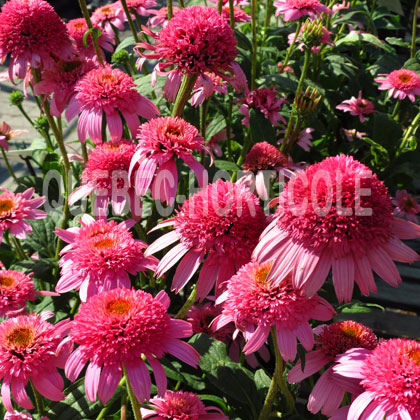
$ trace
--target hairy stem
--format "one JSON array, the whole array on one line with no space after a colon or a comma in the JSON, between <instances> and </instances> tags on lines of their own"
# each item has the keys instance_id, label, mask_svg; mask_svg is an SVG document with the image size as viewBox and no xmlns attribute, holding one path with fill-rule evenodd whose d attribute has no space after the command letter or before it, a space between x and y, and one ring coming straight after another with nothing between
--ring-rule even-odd
<instances>
[{"instance_id":1,"label":"hairy stem","mask_svg":"<svg viewBox=\"0 0 420 420\"><path fill-rule=\"evenodd\" d=\"M196 298L196 285L193 285L190 295L187 300L177 314L176 313L175 319L184 319L186 315L191 308L195 302Z\"/></svg>"},{"instance_id":2,"label":"hairy stem","mask_svg":"<svg viewBox=\"0 0 420 420\"><path fill-rule=\"evenodd\" d=\"M189 73L185 74L177 95L172 113L172 116L176 117L181 117L183 113L184 108L190 97L196 81L198 76L197 74Z\"/></svg>"},{"instance_id":3,"label":"hairy stem","mask_svg":"<svg viewBox=\"0 0 420 420\"><path fill-rule=\"evenodd\" d=\"M2 147L0 147L3 158L6 166L10 174L14 180L15 182L19 184L19 182L10 164L5 151Z\"/></svg>"}]
</instances>

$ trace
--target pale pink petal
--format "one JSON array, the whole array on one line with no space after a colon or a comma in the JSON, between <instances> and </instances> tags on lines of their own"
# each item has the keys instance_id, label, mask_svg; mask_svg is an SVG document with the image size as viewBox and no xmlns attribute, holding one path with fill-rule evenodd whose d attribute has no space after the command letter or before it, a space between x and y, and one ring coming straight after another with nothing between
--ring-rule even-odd
<instances>
[{"instance_id":1,"label":"pale pink petal","mask_svg":"<svg viewBox=\"0 0 420 420\"><path fill-rule=\"evenodd\" d=\"M349 410L348 415L348 420L357 420L359 419L366 408L374 399L374 394L370 392L366 391L359 395L352 403Z\"/></svg>"},{"instance_id":2,"label":"pale pink petal","mask_svg":"<svg viewBox=\"0 0 420 420\"><path fill-rule=\"evenodd\" d=\"M333 258L332 262L333 280L334 287L337 297L339 303L346 302L350 302L352 297L354 284L354 268L355 264L351 255L347 255L339 259Z\"/></svg>"},{"instance_id":3,"label":"pale pink petal","mask_svg":"<svg viewBox=\"0 0 420 420\"><path fill-rule=\"evenodd\" d=\"M286 362L291 361L296 357L297 345L296 335L292 332L284 329L280 329L277 324L276 328L277 342L279 350L283 358Z\"/></svg>"},{"instance_id":4,"label":"pale pink petal","mask_svg":"<svg viewBox=\"0 0 420 420\"><path fill-rule=\"evenodd\" d=\"M101 366L92 361L88 365L86 372L85 381L85 389L86 395L89 401L92 402L96 401L99 384L101 373Z\"/></svg>"},{"instance_id":5,"label":"pale pink petal","mask_svg":"<svg viewBox=\"0 0 420 420\"><path fill-rule=\"evenodd\" d=\"M260 349L262 346L267 340L268 336L270 333L270 327L258 326L246 343L242 351L243 351L245 355L248 355Z\"/></svg>"},{"instance_id":6,"label":"pale pink petal","mask_svg":"<svg viewBox=\"0 0 420 420\"><path fill-rule=\"evenodd\" d=\"M200 264L203 257L203 250L198 250L193 248L186 254L179 264L176 270L175 274L173 278L171 289L177 293L181 290L196 272Z\"/></svg>"},{"instance_id":7,"label":"pale pink petal","mask_svg":"<svg viewBox=\"0 0 420 420\"><path fill-rule=\"evenodd\" d=\"M102 404L106 404L113 395L118 386L122 373L120 366L116 365L104 365L100 378L98 388L98 397Z\"/></svg>"},{"instance_id":8,"label":"pale pink petal","mask_svg":"<svg viewBox=\"0 0 420 420\"><path fill-rule=\"evenodd\" d=\"M289 372L288 375L288 383L294 383L299 382L308 377L321 370L329 361L322 351L316 350L305 355L305 366L303 372L301 364L300 360Z\"/></svg>"},{"instance_id":9,"label":"pale pink petal","mask_svg":"<svg viewBox=\"0 0 420 420\"><path fill-rule=\"evenodd\" d=\"M146 366L144 362L139 358L138 362L133 362L129 364L126 364L126 368L129 380L133 390L139 402L142 403L150 398L151 388L151 381L149 373Z\"/></svg>"},{"instance_id":10,"label":"pale pink petal","mask_svg":"<svg viewBox=\"0 0 420 420\"><path fill-rule=\"evenodd\" d=\"M148 357L148 359L149 363L152 368L157 388L157 396L159 397L163 397L166 391L167 387L167 380L165 372L160 362L153 357Z\"/></svg>"}]
</instances>

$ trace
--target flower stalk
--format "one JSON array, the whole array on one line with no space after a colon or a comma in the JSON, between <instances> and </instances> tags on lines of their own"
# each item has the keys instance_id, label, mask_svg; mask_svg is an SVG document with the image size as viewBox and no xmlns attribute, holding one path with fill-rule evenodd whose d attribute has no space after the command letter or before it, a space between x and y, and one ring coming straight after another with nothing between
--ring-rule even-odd
<instances>
[{"instance_id":1,"label":"flower stalk","mask_svg":"<svg viewBox=\"0 0 420 420\"><path fill-rule=\"evenodd\" d=\"M286 54L285 60L284 61L282 65L282 69L284 70L288 63L294 47L296 43L300 30L302 26L302 21L299 21L296 30L295 35L292 41Z\"/></svg>"},{"instance_id":2,"label":"flower stalk","mask_svg":"<svg viewBox=\"0 0 420 420\"><path fill-rule=\"evenodd\" d=\"M121 4L123 8L125 14L131 31L136 42L137 43L141 42L140 41L131 16L130 12L127 5L126 0L121 0ZM168 9L168 13L169 15L169 11Z\"/></svg>"},{"instance_id":3,"label":"flower stalk","mask_svg":"<svg viewBox=\"0 0 420 420\"><path fill-rule=\"evenodd\" d=\"M258 20L257 11L257 0L251 0L251 14L252 36L252 46L251 69L251 90L255 89L255 82L257 70L257 18Z\"/></svg>"},{"instance_id":4,"label":"flower stalk","mask_svg":"<svg viewBox=\"0 0 420 420\"><path fill-rule=\"evenodd\" d=\"M142 416L140 410L139 404L130 383L127 372L126 368L123 364L123 368L124 376L126 380L127 389L133 412L135 420L142 420Z\"/></svg>"},{"instance_id":5,"label":"flower stalk","mask_svg":"<svg viewBox=\"0 0 420 420\"><path fill-rule=\"evenodd\" d=\"M410 53L410 57L413 58L415 57L416 49L417 26L418 15L418 11L420 3L420 0L416 0L415 6L414 7L413 18L412 31L412 35Z\"/></svg>"},{"instance_id":6,"label":"flower stalk","mask_svg":"<svg viewBox=\"0 0 420 420\"><path fill-rule=\"evenodd\" d=\"M181 117L183 113L184 108L190 97L198 76L198 74L190 73L185 74L177 95L172 113L172 117Z\"/></svg>"}]
</instances>

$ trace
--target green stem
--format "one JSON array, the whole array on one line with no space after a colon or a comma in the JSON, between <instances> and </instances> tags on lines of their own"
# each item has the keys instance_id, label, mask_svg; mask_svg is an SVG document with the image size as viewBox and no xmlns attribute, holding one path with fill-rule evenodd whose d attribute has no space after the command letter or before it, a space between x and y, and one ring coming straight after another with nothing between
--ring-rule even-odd
<instances>
[{"instance_id":1,"label":"green stem","mask_svg":"<svg viewBox=\"0 0 420 420\"><path fill-rule=\"evenodd\" d=\"M85 165L86 164L88 160L88 156L86 144L82 142L80 142L81 146L82 154Z\"/></svg>"},{"instance_id":2,"label":"green stem","mask_svg":"<svg viewBox=\"0 0 420 420\"><path fill-rule=\"evenodd\" d=\"M413 22L412 31L411 50L410 58L414 58L416 50L416 37L417 27L418 11L420 0L417 0L415 4L414 11Z\"/></svg>"},{"instance_id":3,"label":"green stem","mask_svg":"<svg viewBox=\"0 0 420 420\"><path fill-rule=\"evenodd\" d=\"M15 249L19 260L21 261L26 259L26 255L22 246L18 238L17 238L12 235L11 234L11 238Z\"/></svg>"},{"instance_id":4,"label":"green stem","mask_svg":"<svg viewBox=\"0 0 420 420\"><path fill-rule=\"evenodd\" d=\"M196 299L196 285L193 285L190 295L187 300L182 307L178 312L175 317L175 319L184 319L186 315L191 308L194 304Z\"/></svg>"},{"instance_id":5,"label":"green stem","mask_svg":"<svg viewBox=\"0 0 420 420\"><path fill-rule=\"evenodd\" d=\"M134 416L135 420L142 420L142 418L140 410L138 401L131 386L127 373L125 366L123 364L123 368L124 376L126 379L127 389L128 393L131 403Z\"/></svg>"},{"instance_id":6,"label":"green stem","mask_svg":"<svg viewBox=\"0 0 420 420\"><path fill-rule=\"evenodd\" d=\"M396 157L400 156L406 146L406 145L413 133L418 127L420 124L420 113L418 113L411 123L409 127L404 132L402 141L396 153Z\"/></svg>"},{"instance_id":7,"label":"green stem","mask_svg":"<svg viewBox=\"0 0 420 420\"><path fill-rule=\"evenodd\" d=\"M101 130L101 138L103 143L105 143L107 141L106 126L106 115L104 111L102 111L102 115Z\"/></svg>"},{"instance_id":8,"label":"green stem","mask_svg":"<svg viewBox=\"0 0 420 420\"><path fill-rule=\"evenodd\" d=\"M202 105L200 107L199 124L200 122L200 132L202 137L205 138L206 132L206 122L207 114L209 106L210 99L206 99Z\"/></svg>"},{"instance_id":9,"label":"green stem","mask_svg":"<svg viewBox=\"0 0 420 420\"><path fill-rule=\"evenodd\" d=\"M399 112L401 104L401 100L397 100L397 104L396 102L392 115L392 118L398 121L399 117Z\"/></svg>"},{"instance_id":10,"label":"green stem","mask_svg":"<svg viewBox=\"0 0 420 420\"><path fill-rule=\"evenodd\" d=\"M311 50L307 48L305 52L305 57L304 66L301 74L296 92L297 93L299 93L303 85L305 78L306 78L309 67L311 54Z\"/></svg>"},{"instance_id":11,"label":"green stem","mask_svg":"<svg viewBox=\"0 0 420 420\"><path fill-rule=\"evenodd\" d=\"M99 63L103 66L104 66L104 62L102 57L102 53L98 42L97 32L95 30L91 30L91 34L95 50ZM84 0L79 0L79 5L86 22L89 29L92 29L94 28L90 18L89 12L87 8L86 1Z\"/></svg>"},{"instance_id":12,"label":"green stem","mask_svg":"<svg viewBox=\"0 0 420 420\"><path fill-rule=\"evenodd\" d=\"M33 127L35 128L35 126L32 120L28 115L24 109L23 109L22 105L19 105L17 106L20 111L22 114Z\"/></svg>"},{"instance_id":13,"label":"green stem","mask_svg":"<svg viewBox=\"0 0 420 420\"><path fill-rule=\"evenodd\" d=\"M229 7L230 25L233 30L235 25L234 14L234 9L233 0L229 0ZM270 0L269 0L267 1L272 1Z\"/></svg>"},{"instance_id":14,"label":"green stem","mask_svg":"<svg viewBox=\"0 0 420 420\"><path fill-rule=\"evenodd\" d=\"M126 391L125 393L123 389L121 395L121 402L120 419L122 420L126 420L127 418L127 396Z\"/></svg>"},{"instance_id":15,"label":"green stem","mask_svg":"<svg viewBox=\"0 0 420 420\"><path fill-rule=\"evenodd\" d=\"M257 0L251 0L251 14L252 36L252 46L251 69L251 90L255 89L255 82L257 70L257 13Z\"/></svg>"},{"instance_id":16,"label":"green stem","mask_svg":"<svg viewBox=\"0 0 420 420\"><path fill-rule=\"evenodd\" d=\"M185 7L185 5L183 0L178 0L178 2L180 9L186 8Z\"/></svg>"},{"instance_id":17,"label":"green stem","mask_svg":"<svg viewBox=\"0 0 420 420\"><path fill-rule=\"evenodd\" d=\"M189 99L192 91L196 82L198 75L193 73L188 73L184 75L182 83L178 92L172 113L172 116L177 117L175 116L181 117L185 106Z\"/></svg>"},{"instance_id":18,"label":"green stem","mask_svg":"<svg viewBox=\"0 0 420 420\"><path fill-rule=\"evenodd\" d=\"M264 23L264 32L263 30L264 35L264 39L265 39L267 30L270 26L270 23L273 5L273 0L267 0L266 7L266 11Z\"/></svg>"},{"instance_id":19,"label":"green stem","mask_svg":"<svg viewBox=\"0 0 420 420\"><path fill-rule=\"evenodd\" d=\"M14 180L15 182L19 184L19 182L10 164L5 151L3 148L4 147L0 147L3 158L6 166L10 174Z\"/></svg>"},{"instance_id":20,"label":"green stem","mask_svg":"<svg viewBox=\"0 0 420 420\"><path fill-rule=\"evenodd\" d=\"M302 26L302 21L299 21L296 30L295 35L291 44L290 45L288 50L284 61L282 65L282 69L284 70L288 63L295 44L298 36L300 32L300 30Z\"/></svg>"},{"instance_id":21,"label":"green stem","mask_svg":"<svg viewBox=\"0 0 420 420\"><path fill-rule=\"evenodd\" d=\"M137 43L141 42L140 41L136 30L130 13L127 5L126 0L120 0L120 2L122 6L124 11L127 18L128 23L131 31L136 42Z\"/></svg>"},{"instance_id":22,"label":"green stem","mask_svg":"<svg viewBox=\"0 0 420 420\"><path fill-rule=\"evenodd\" d=\"M104 406L106 407L103 407L96 419L97 420L101 420L105 419L106 415L108 412L110 408L109 406Z\"/></svg>"},{"instance_id":23,"label":"green stem","mask_svg":"<svg viewBox=\"0 0 420 420\"><path fill-rule=\"evenodd\" d=\"M223 4L223 0L218 0L217 7L217 9L220 15L222 12Z\"/></svg>"},{"instance_id":24,"label":"green stem","mask_svg":"<svg viewBox=\"0 0 420 420\"><path fill-rule=\"evenodd\" d=\"M372 15L376 7L377 0L373 0L372 5L370 11L370 15Z\"/></svg>"},{"instance_id":25,"label":"green stem","mask_svg":"<svg viewBox=\"0 0 420 420\"><path fill-rule=\"evenodd\" d=\"M75 315L79 307L81 302L79 298L76 295L75 300L75 301L70 310L70 313L68 313L72 316Z\"/></svg>"},{"instance_id":26,"label":"green stem","mask_svg":"<svg viewBox=\"0 0 420 420\"><path fill-rule=\"evenodd\" d=\"M43 398L40 394L36 389L33 384L31 380L30 379L30 383L35 397L35 400L37 411L40 417L43 416L44 412L44 407Z\"/></svg>"},{"instance_id":27,"label":"green stem","mask_svg":"<svg viewBox=\"0 0 420 420\"><path fill-rule=\"evenodd\" d=\"M229 161L233 161L233 157L231 143L231 128L232 124L231 123L232 119L233 105L233 97L230 93L229 97L228 108L228 115L226 121L226 134L227 140L226 138L227 144L227 148Z\"/></svg>"},{"instance_id":28,"label":"green stem","mask_svg":"<svg viewBox=\"0 0 420 420\"><path fill-rule=\"evenodd\" d=\"M167 0L167 12L168 22L171 18L172 20L173 14L173 4L172 0Z\"/></svg>"},{"instance_id":29,"label":"green stem","mask_svg":"<svg viewBox=\"0 0 420 420\"><path fill-rule=\"evenodd\" d=\"M275 398L279 387L287 401L288 412L293 411L294 405L294 400L283 379L284 363L278 348L277 339L276 334L275 327L271 327L271 332L273 343L275 355L275 368L271 383L265 399L263 407L257 420L267 420L270 416L270 415Z\"/></svg>"},{"instance_id":30,"label":"green stem","mask_svg":"<svg viewBox=\"0 0 420 420\"><path fill-rule=\"evenodd\" d=\"M140 239L144 241L145 242L147 242L147 236L143 228L140 223L141 222L139 222L134 225L134 228Z\"/></svg>"},{"instance_id":31,"label":"green stem","mask_svg":"<svg viewBox=\"0 0 420 420\"><path fill-rule=\"evenodd\" d=\"M249 149L250 143L250 132L251 131L247 130L244 137L244 144L242 150L242 152L237 162L237 166L239 166L240 167L244 161L246 155Z\"/></svg>"}]
</instances>

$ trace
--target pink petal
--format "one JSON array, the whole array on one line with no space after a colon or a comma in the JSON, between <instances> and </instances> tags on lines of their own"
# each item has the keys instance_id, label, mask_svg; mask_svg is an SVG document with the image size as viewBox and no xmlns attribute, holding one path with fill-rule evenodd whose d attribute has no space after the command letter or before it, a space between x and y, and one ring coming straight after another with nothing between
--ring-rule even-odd
<instances>
[{"instance_id":1,"label":"pink petal","mask_svg":"<svg viewBox=\"0 0 420 420\"><path fill-rule=\"evenodd\" d=\"M156 300L162 304L168 309L170 305L170 301L169 297L165 291L163 290L162 290L155 296L155 300Z\"/></svg>"},{"instance_id":2,"label":"pink petal","mask_svg":"<svg viewBox=\"0 0 420 420\"><path fill-rule=\"evenodd\" d=\"M78 347L69 357L66 363L65 368L65 374L68 379L73 382L76 380L85 365L87 360L83 357L83 347Z\"/></svg>"},{"instance_id":3,"label":"pink petal","mask_svg":"<svg viewBox=\"0 0 420 420\"><path fill-rule=\"evenodd\" d=\"M62 401L65 397L61 390L63 386L63 380L56 370L54 373L50 372L44 373L40 373L36 375L31 376L31 379L34 386L40 394L44 396L48 399L54 401Z\"/></svg>"},{"instance_id":4,"label":"pink petal","mask_svg":"<svg viewBox=\"0 0 420 420\"><path fill-rule=\"evenodd\" d=\"M175 293L179 293L179 292L193 276L197 270L200 264L203 257L203 251L199 250L193 248L188 252L180 262L176 270L172 283L171 290L175 291Z\"/></svg>"},{"instance_id":5,"label":"pink petal","mask_svg":"<svg viewBox=\"0 0 420 420\"><path fill-rule=\"evenodd\" d=\"M168 341L165 346L166 351L179 359L184 362L194 367L198 366L200 355L195 349L188 344L182 341L173 339L175 340Z\"/></svg>"},{"instance_id":6,"label":"pink petal","mask_svg":"<svg viewBox=\"0 0 420 420\"><path fill-rule=\"evenodd\" d=\"M163 397L166 391L167 387L167 380L165 372L162 366L158 360L151 356L152 357L148 357L148 359L149 363L152 368L157 388L157 396L159 397Z\"/></svg>"},{"instance_id":7,"label":"pink petal","mask_svg":"<svg viewBox=\"0 0 420 420\"><path fill-rule=\"evenodd\" d=\"M297 337L305 349L305 350L309 351L313 348L314 344L314 336L313 331L309 324L310 323L302 323L296 330L295 328L295 333Z\"/></svg>"},{"instance_id":8,"label":"pink petal","mask_svg":"<svg viewBox=\"0 0 420 420\"><path fill-rule=\"evenodd\" d=\"M208 174L206 169L198 162L194 159L194 157L188 154L183 154L182 158L187 165L191 168L195 175L198 181L200 188L202 188L208 184Z\"/></svg>"},{"instance_id":9,"label":"pink petal","mask_svg":"<svg viewBox=\"0 0 420 420\"><path fill-rule=\"evenodd\" d=\"M177 263L186 253L190 248L186 245L184 243L180 243L173 248L163 257L159 263L155 273L155 277L159 277L167 271Z\"/></svg>"},{"instance_id":10,"label":"pink petal","mask_svg":"<svg viewBox=\"0 0 420 420\"><path fill-rule=\"evenodd\" d=\"M135 187L136 193L140 196L144 196L149 188L154 176L156 170L157 164L157 160L152 157L150 158L145 158L141 161L136 173L135 178Z\"/></svg>"},{"instance_id":11,"label":"pink petal","mask_svg":"<svg viewBox=\"0 0 420 420\"><path fill-rule=\"evenodd\" d=\"M420 236L420 226L414 223L410 222L394 217L393 224L393 231L398 238L403 239L414 239Z\"/></svg>"},{"instance_id":12,"label":"pink petal","mask_svg":"<svg viewBox=\"0 0 420 420\"><path fill-rule=\"evenodd\" d=\"M277 343L280 352L283 358L286 362L291 361L296 357L297 345L296 335L292 332L284 329L281 329L276 326Z\"/></svg>"},{"instance_id":13,"label":"pink petal","mask_svg":"<svg viewBox=\"0 0 420 420\"><path fill-rule=\"evenodd\" d=\"M146 400L150 398L151 388L151 381L149 373L147 368L144 362L140 358L137 362L133 362L129 364L126 363L126 368L129 380L132 388L139 402L142 403Z\"/></svg>"},{"instance_id":14,"label":"pink petal","mask_svg":"<svg viewBox=\"0 0 420 420\"><path fill-rule=\"evenodd\" d=\"M255 331L251 334L251 338L247 341L245 347L244 345L243 351L245 355L248 355L260 349L262 346L267 340L268 336L270 332L270 327L268 327L258 326Z\"/></svg>"},{"instance_id":15,"label":"pink petal","mask_svg":"<svg viewBox=\"0 0 420 420\"><path fill-rule=\"evenodd\" d=\"M88 366L86 371L85 382L85 389L86 395L89 401L92 402L96 401L97 394L100 380L101 372L101 366L91 361Z\"/></svg>"},{"instance_id":16,"label":"pink petal","mask_svg":"<svg viewBox=\"0 0 420 420\"><path fill-rule=\"evenodd\" d=\"M374 399L374 394L370 392L366 391L359 395L352 403L349 410L348 416L348 420L357 420L359 419L366 408Z\"/></svg>"},{"instance_id":17,"label":"pink petal","mask_svg":"<svg viewBox=\"0 0 420 420\"><path fill-rule=\"evenodd\" d=\"M347 255L342 258L333 258L332 263L333 278L333 282L335 290L339 303L346 302L346 303L351 301L353 291L354 283L354 271L355 271L353 258L351 255Z\"/></svg>"},{"instance_id":18,"label":"pink petal","mask_svg":"<svg viewBox=\"0 0 420 420\"><path fill-rule=\"evenodd\" d=\"M376 247L369 250L368 255L369 261L373 269L381 278L392 286L397 287L402 281L399 273L395 265L390 257L388 253L381 248Z\"/></svg>"},{"instance_id":19,"label":"pink petal","mask_svg":"<svg viewBox=\"0 0 420 420\"><path fill-rule=\"evenodd\" d=\"M377 288L372 271L371 266L367 257L358 257L357 262L355 265L355 280L359 287L362 293L367 296L370 291L377 292Z\"/></svg>"},{"instance_id":20,"label":"pink petal","mask_svg":"<svg viewBox=\"0 0 420 420\"><path fill-rule=\"evenodd\" d=\"M70 195L68 201L69 206L70 206L74 205L77 201L84 198L90 194L95 190L95 187L88 184L85 184L75 189Z\"/></svg>"},{"instance_id":21,"label":"pink petal","mask_svg":"<svg viewBox=\"0 0 420 420\"><path fill-rule=\"evenodd\" d=\"M11 378L9 377L5 377L2 384L1 391L1 396L2 402L4 406L8 412L13 412L13 408L11 400L11 395L10 384Z\"/></svg>"},{"instance_id":22,"label":"pink petal","mask_svg":"<svg viewBox=\"0 0 420 420\"><path fill-rule=\"evenodd\" d=\"M113 395L118 386L120 380L122 375L121 369L119 365L104 365L100 378L98 388L98 397L102 404L106 404Z\"/></svg>"},{"instance_id":23,"label":"pink petal","mask_svg":"<svg viewBox=\"0 0 420 420\"><path fill-rule=\"evenodd\" d=\"M300 360L289 372L288 375L288 383L294 383L299 382L308 377L321 370L329 361L322 351L316 350L305 355L305 366L303 372L301 364Z\"/></svg>"},{"instance_id":24,"label":"pink petal","mask_svg":"<svg viewBox=\"0 0 420 420\"><path fill-rule=\"evenodd\" d=\"M420 256L416 252L406 245L400 240L394 237L393 237L383 246L389 255L392 259L400 262L411 263L415 261L420 259Z\"/></svg>"},{"instance_id":25,"label":"pink petal","mask_svg":"<svg viewBox=\"0 0 420 420\"><path fill-rule=\"evenodd\" d=\"M106 119L108 126L111 138L112 141L115 142L119 141L122 137L123 128L122 127L122 122L120 117L118 113L108 113L110 114L106 114Z\"/></svg>"}]
</instances>

